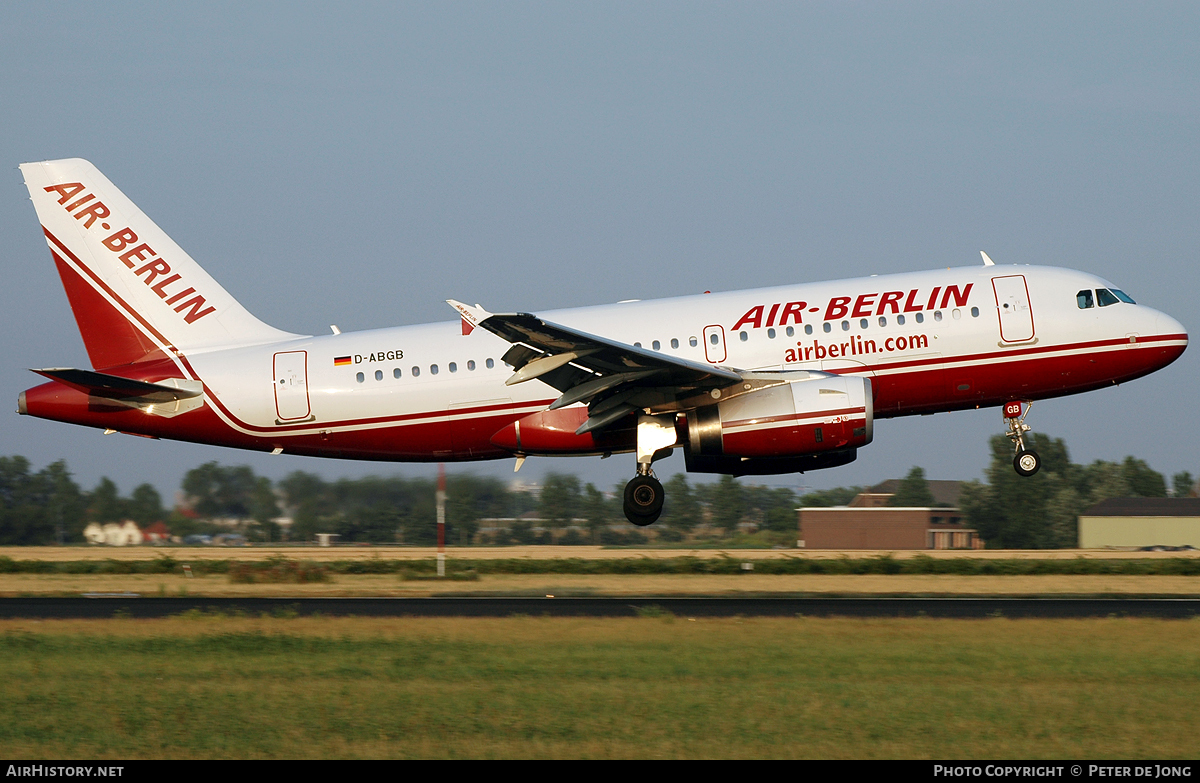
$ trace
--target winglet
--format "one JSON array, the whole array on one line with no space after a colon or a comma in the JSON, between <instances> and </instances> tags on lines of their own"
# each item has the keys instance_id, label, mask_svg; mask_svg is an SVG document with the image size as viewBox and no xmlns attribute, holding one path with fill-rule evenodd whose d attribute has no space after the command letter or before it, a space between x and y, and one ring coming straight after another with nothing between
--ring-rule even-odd
<instances>
[{"instance_id":1,"label":"winglet","mask_svg":"<svg viewBox=\"0 0 1200 783\"><path fill-rule=\"evenodd\" d=\"M980 253L982 257L985 266L990 266L995 264L990 258L985 252L981 250Z\"/></svg>"},{"instance_id":2,"label":"winglet","mask_svg":"<svg viewBox=\"0 0 1200 783\"><path fill-rule=\"evenodd\" d=\"M479 305L471 306L456 300L449 299L445 301L461 315L463 319L475 327L488 318L493 314L485 310Z\"/></svg>"},{"instance_id":3,"label":"winglet","mask_svg":"<svg viewBox=\"0 0 1200 783\"><path fill-rule=\"evenodd\" d=\"M462 319L462 334L465 336L470 334L474 329L478 325L492 315L477 304L473 307L453 299L445 301L459 313Z\"/></svg>"}]
</instances>

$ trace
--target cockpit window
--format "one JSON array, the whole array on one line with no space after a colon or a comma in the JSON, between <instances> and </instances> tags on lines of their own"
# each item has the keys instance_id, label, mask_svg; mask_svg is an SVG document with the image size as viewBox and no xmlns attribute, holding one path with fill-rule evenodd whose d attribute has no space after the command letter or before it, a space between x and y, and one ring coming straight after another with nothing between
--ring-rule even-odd
<instances>
[{"instance_id":1,"label":"cockpit window","mask_svg":"<svg viewBox=\"0 0 1200 783\"><path fill-rule=\"evenodd\" d=\"M1120 301L1114 294L1107 289L1102 288L1096 290L1098 303L1100 307L1104 307L1116 304Z\"/></svg>"},{"instance_id":2,"label":"cockpit window","mask_svg":"<svg viewBox=\"0 0 1200 783\"><path fill-rule=\"evenodd\" d=\"M1077 293L1077 304L1079 309L1088 309L1094 307L1092 292L1091 290L1082 290Z\"/></svg>"},{"instance_id":3,"label":"cockpit window","mask_svg":"<svg viewBox=\"0 0 1200 783\"><path fill-rule=\"evenodd\" d=\"M1117 289L1111 289L1111 291L1120 301L1131 304L1137 304L1129 295L1122 291Z\"/></svg>"}]
</instances>

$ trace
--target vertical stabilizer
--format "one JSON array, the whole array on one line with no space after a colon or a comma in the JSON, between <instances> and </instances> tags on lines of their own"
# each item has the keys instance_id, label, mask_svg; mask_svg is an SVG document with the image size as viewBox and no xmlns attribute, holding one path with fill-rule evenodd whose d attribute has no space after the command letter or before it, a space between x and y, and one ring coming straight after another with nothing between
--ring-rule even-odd
<instances>
[{"instance_id":1,"label":"vertical stabilizer","mask_svg":"<svg viewBox=\"0 0 1200 783\"><path fill-rule=\"evenodd\" d=\"M273 328L255 318L90 163L79 158L24 164L20 166L94 368L105 368L173 354L280 341L298 336Z\"/></svg>"}]
</instances>

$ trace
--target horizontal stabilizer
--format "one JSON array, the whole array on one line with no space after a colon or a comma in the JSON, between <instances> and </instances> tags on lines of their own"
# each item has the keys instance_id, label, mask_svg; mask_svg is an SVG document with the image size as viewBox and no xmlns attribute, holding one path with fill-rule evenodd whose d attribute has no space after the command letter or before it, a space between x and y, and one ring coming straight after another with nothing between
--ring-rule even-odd
<instances>
[{"instance_id":1,"label":"horizontal stabilizer","mask_svg":"<svg viewBox=\"0 0 1200 783\"><path fill-rule=\"evenodd\" d=\"M116 400L126 400L149 404L172 402L199 397L202 393L201 383L194 381L172 380L167 383L179 383L179 387L165 383L150 383L88 370L65 368L33 369L32 371L52 380L60 382L94 396Z\"/></svg>"}]
</instances>

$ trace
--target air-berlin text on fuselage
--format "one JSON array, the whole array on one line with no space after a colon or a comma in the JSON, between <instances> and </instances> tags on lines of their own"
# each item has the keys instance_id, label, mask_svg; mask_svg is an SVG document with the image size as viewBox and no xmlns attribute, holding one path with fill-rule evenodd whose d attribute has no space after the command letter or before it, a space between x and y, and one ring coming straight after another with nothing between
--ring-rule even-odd
<instances>
[{"instance_id":1,"label":"air-berlin text on fuselage","mask_svg":"<svg viewBox=\"0 0 1200 783\"><path fill-rule=\"evenodd\" d=\"M747 327L755 328L783 326L793 323L801 325L803 313L823 313L823 320L828 321L848 317L859 318L879 315L908 313L946 308L952 300L955 307L964 307L967 303L974 283L968 283L960 289L959 285L937 286L927 293L918 288L907 291L890 291L861 294L856 297L844 296L832 297L823 308L819 306L810 306L806 301L754 305L732 326L732 332Z\"/></svg>"},{"instance_id":2,"label":"air-berlin text on fuselage","mask_svg":"<svg viewBox=\"0 0 1200 783\"><path fill-rule=\"evenodd\" d=\"M145 243L140 243L136 234L130 227L124 227L100 240L106 248L114 253L148 287L185 319L189 324L215 311L216 307L205 307L206 299L184 281L181 274L172 274L170 265ZM87 229L91 229L94 223L99 219L101 231L110 232L112 227L103 219L110 216L110 210L92 194L79 195L87 188L81 183L75 182L44 187L45 192L58 192L58 203Z\"/></svg>"}]
</instances>

